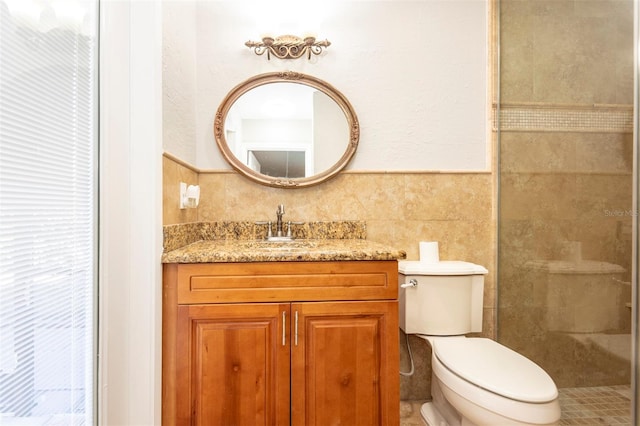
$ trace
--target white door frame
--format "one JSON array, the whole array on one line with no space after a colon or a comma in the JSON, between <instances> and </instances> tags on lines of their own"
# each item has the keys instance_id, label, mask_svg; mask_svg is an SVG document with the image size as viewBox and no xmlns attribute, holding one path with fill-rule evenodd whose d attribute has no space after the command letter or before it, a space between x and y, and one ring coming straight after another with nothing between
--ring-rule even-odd
<instances>
[{"instance_id":1,"label":"white door frame","mask_svg":"<svg viewBox=\"0 0 640 426\"><path fill-rule=\"evenodd\" d=\"M157 0L101 0L100 35L100 179L99 242L98 425L161 425L161 286L162 216L162 37L161 2Z\"/></svg>"}]
</instances>

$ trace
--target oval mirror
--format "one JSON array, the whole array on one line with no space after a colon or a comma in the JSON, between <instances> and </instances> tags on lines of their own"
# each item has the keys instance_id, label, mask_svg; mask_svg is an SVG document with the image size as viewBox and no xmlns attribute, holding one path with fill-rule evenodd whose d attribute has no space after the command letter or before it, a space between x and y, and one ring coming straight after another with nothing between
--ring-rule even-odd
<instances>
[{"instance_id":1,"label":"oval mirror","mask_svg":"<svg viewBox=\"0 0 640 426\"><path fill-rule=\"evenodd\" d=\"M214 124L214 136L221 153L233 168L255 182L274 187L292 188L310 186L320 183L334 176L347 165L355 153L359 140L359 125L355 112L346 98L336 89L320 79L297 72L278 72L262 74L251 78L233 88L220 105L216 114Z\"/></svg>"}]
</instances>

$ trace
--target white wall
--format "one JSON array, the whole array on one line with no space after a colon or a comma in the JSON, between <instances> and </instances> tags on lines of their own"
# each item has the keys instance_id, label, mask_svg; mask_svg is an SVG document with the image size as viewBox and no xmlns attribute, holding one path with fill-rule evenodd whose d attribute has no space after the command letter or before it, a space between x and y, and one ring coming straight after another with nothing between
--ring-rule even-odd
<instances>
[{"instance_id":1,"label":"white wall","mask_svg":"<svg viewBox=\"0 0 640 426\"><path fill-rule=\"evenodd\" d=\"M196 15L196 3L189 1L174 2L170 0L163 8L163 20L167 24L163 26L162 41L163 56L167 59L167 66L163 67L163 116L170 117L163 127L163 138L171 148L170 152L185 161L196 165L195 124L196 62L196 49L197 45L195 19Z\"/></svg>"},{"instance_id":2,"label":"white wall","mask_svg":"<svg viewBox=\"0 0 640 426\"><path fill-rule=\"evenodd\" d=\"M485 0L353 1L323 1L316 9L304 9L309 2L293 2L297 15L275 30L270 23L260 23L266 12L259 7L265 3L277 9L276 2L226 0L193 2L164 1L164 39L165 103L178 86L182 89L184 110L180 109L172 96L175 108L165 110L165 134L176 135L165 139L164 149L188 161L185 157L195 151L195 165L207 169L230 169L218 151L212 133L213 117L220 103L231 88L253 75L271 71L293 70L313 75L327 81L347 96L357 113L361 126L360 147L348 169L357 170L487 170L490 166L488 161L487 72L487 5ZM327 38L332 44L321 57L295 60L278 60L256 55L243 44L248 40L258 40L267 31L279 35L290 31L300 36L309 29L314 30L319 39ZM321 22L303 22L317 13L323 15ZM189 47L195 38L196 47L192 57ZM188 120L183 111L196 112ZM195 71L195 85L188 81L193 78L192 67Z\"/></svg>"}]
</instances>

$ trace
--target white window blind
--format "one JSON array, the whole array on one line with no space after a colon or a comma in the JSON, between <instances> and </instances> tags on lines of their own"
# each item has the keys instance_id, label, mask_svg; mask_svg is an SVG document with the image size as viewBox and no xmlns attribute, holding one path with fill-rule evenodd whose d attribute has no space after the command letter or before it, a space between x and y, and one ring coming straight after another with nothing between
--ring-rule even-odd
<instances>
[{"instance_id":1,"label":"white window blind","mask_svg":"<svg viewBox=\"0 0 640 426\"><path fill-rule=\"evenodd\" d=\"M97 0L0 0L0 425L81 425L94 423L95 379L96 258L97 106Z\"/></svg>"}]
</instances>

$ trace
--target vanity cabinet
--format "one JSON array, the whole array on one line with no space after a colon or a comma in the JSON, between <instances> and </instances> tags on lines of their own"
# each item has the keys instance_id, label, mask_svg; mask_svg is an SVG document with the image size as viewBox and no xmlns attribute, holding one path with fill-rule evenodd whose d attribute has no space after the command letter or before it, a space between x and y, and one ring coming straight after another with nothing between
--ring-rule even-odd
<instances>
[{"instance_id":1,"label":"vanity cabinet","mask_svg":"<svg viewBox=\"0 0 640 426\"><path fill-rule=\"evenodd\" d=\"M183 264L164 264L163 349L163 425L397 425L399 421L399 385L397 279L397 261L282 262Z\"/></svg>"}]
</instances>

